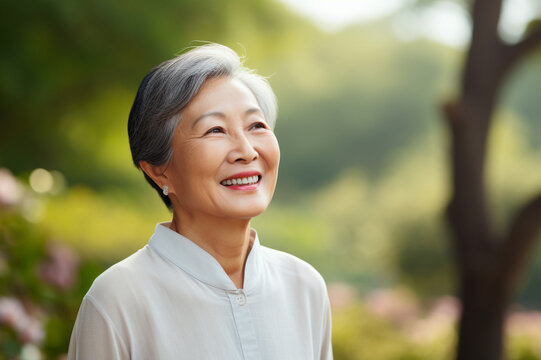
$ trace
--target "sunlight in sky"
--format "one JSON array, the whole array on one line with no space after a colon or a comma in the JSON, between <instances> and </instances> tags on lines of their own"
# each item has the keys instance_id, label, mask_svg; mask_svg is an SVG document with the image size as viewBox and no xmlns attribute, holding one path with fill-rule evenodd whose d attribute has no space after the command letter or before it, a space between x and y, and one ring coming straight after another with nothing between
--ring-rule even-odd
<instances>
[{"instance_id":1,"label":"sunlight in sky","mask_svg":"<svg viewBox=\"0 0 541 360\"><path fill-rule=\"evenodd\" d=\"M338 31L349 24L359 22L364 22L383 17L396 11L402 7L405 1L403 0L301 0L281 0L285 3L292 9L298 13L312 19L323 29L329 31Z\"/></svg>"},{"instance_id":2,"label":"sunlight in sky","mask_svg":"<svg viewBox=\"0 0 541 360\"><path fill-rule=\"evenodd\" d=\"M502 20L500 23L500 31L503 38L510 42L517 41L522 33L527 23L534 18L541 18L541 1L537 0L507 0L504 4Z\"/></svg>"},{"instance_id":3,"label":"sunlight in sky","mask_svg":"<svg viewBox=\"0 0 541 360\"><path fill-rule=\"evenodd\" d=\"M465 10L459 5L451 1L439 1L432 6L425 9L414 11L402 11L394 15L393 20L393 30L396 36L405 41L413 41L420 37L425 37L449 46L461 48L468 44L470 37L471 27Z\"/></svg>"},{"instance_id":4,"label":"sunlight in sky","mask_svg":"<svg viewBox=\"0 0 541 360\"><path fill-rule=\"evenodd\" d=\"M452 0L435 1L430 7L415 11L406 8L411 0L280 0L285 3L294 11L313 20L323 30L332 32L339 31L350 24L367 22L387 17L392 17L393 31L398 38L407 41L412 41L420 37L428 38L453 47L463 48L469 43L471 27L466 10ZM516 41L521 35L528 21L536 17L541 17L541 0L505 0L500 29L505 41Z\"/></svg>"}]
</instances>

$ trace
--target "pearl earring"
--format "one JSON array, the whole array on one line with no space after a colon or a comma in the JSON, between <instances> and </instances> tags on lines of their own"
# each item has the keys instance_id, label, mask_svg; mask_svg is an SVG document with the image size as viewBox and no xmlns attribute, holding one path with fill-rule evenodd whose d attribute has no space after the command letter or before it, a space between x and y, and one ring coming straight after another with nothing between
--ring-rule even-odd
<instances>
[{"instance_id":1,"label":"pearl earring","mask_svg":"<svg viewBox=\"0 0 541 360\"><path fill-rule=\"evenodd\" d=\"M168 194L168 189L167 185L164 185L162 189L163 195L167 196Z\"/></svg>"}]
</instances>

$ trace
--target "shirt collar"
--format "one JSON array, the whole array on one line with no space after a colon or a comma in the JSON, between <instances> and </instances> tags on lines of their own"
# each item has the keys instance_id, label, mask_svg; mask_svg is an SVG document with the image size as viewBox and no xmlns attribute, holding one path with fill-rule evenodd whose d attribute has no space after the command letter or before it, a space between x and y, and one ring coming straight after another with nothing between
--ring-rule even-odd
<instances>
[{"instance_id":1,"label":"shirt collar","mask_svg":"<svg viewBox=\"0 0 541 360\"><path fill-rule=\"evenodd\" d=\"M149 246L155 250L162 256L198 280L212 286L228 291L233 291L237 290L232 281L215 258L192 241L167 227L164 223L158 223L152 236L149 241ZM247 292L253 290L259 281L261 269L260 264L260 246L257 234L252 228L254 235L254 239L252 247L246 261L244 279L244 285L243 289Z\"/></svg>"}]
</instances>

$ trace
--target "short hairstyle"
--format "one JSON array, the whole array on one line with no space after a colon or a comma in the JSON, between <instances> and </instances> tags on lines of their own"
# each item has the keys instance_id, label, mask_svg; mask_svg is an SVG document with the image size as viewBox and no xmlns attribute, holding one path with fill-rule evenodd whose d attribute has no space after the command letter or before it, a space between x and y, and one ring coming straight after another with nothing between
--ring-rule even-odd
<instances>
[{"instance_id":1,"label":"short hairstyle","mask_svg":"<svg viewBox=\"0 0 541 360\"><path fill-rule=\"evenodd\" d=\"M238 79L253 93L263 113L266 121L272 129L276 120L277 110L276 99L271 87L265 78L246 68L236 52L225 46L217 44L207 44L193 48L187 52L162 63L150 71L143 79L140 85L130 112L128 122L129 142L133 161L136 167L140 169L139 162L145 161L152 165L157 166L168 163L172 156L172 137L181 118L180 113L196 95L205 81L212 78L227 77ZM145 179L156 190L167 207L172 208L171 201L168 196L162 194L162 190L150 177L143 172Z\"/></svg>"}]
</instances>

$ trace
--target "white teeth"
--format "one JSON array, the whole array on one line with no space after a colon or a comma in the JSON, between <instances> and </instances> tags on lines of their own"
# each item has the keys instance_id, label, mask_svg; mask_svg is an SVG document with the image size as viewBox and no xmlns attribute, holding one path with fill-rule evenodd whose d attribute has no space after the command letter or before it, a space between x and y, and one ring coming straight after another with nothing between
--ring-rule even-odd
<instances>
[{"instance_id":1,"label":"white teeth","mask_svg":"<svg viewBox=\"0 0 541 360\"><path fill-rule=\"evenodd\" d=\"M222 181L221 184L225 186L236 185L241 185L254 184L258 182L259 180L259 176L255 175L257 176L253 176L235 179L230 179Z\"/></svg>"}]
</instances>

